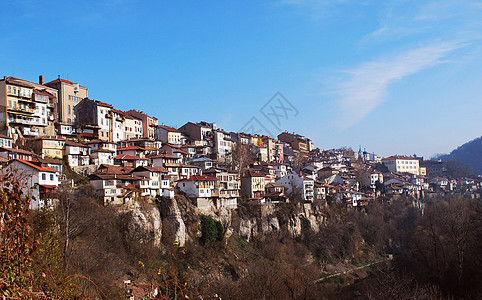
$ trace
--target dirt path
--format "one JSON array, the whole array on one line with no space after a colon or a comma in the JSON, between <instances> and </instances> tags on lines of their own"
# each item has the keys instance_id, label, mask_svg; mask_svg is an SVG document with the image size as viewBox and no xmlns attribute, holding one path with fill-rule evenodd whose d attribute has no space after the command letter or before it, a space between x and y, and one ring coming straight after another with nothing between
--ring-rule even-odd
<instances>
[{"instance_id":1,"label":"dirt path","mask_svg":"<svg viewBox=\"0 0 482 300\"><path fill-rule=\"evenodd\" d=\"M315 284L323 281L327 279L339 276L348 274L357 270L358 270L377 264L391 260L392 260L392 257L386 257L388 258L381 259L368 264L357 267L355 267L345 271L332 274L318 279L313 282Z\"/></svg>"}]
</instances>

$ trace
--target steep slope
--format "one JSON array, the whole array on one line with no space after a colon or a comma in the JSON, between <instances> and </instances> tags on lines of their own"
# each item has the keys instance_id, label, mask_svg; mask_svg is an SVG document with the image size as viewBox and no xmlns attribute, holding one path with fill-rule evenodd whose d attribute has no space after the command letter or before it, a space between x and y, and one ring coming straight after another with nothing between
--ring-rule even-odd
<instances>
[{"instance_id":1,"label":"steep slope","mask_svg":"<svg viewBox=\"0 0 482 300\"><path fill-rule=\"evenodd\" d=\"M477 174L482 174L482 136L464 144L451 152L450 154L439 157L444 161L453 159L458 160L471 165L476 173Z\"/></svg>"}]
</instances>

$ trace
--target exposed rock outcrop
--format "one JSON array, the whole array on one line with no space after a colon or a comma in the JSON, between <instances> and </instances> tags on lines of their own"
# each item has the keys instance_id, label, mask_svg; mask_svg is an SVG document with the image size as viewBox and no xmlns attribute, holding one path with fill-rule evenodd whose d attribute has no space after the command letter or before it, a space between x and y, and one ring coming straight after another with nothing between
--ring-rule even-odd
<instances>
[{"instance_id":1,"label":"exposed rock outcrop","mask_svg":"<svg viewBox=\"0 0 482 300\"><path fill-rule=\"evenodd\" d=\"M178 246L183 247L188 237L186 227L176 200L172 198L162 198L161 203L161 210L163 229L163 235L165 239L171 238L173 242L177 242Z\"/></svg>"},{"instance_id":2,"label":"exposed rock outcrop","mask_svg":"<svg viewBox=\"0 0 482 300\"><path fill-rule=\"evenodd\" d=\"M135 202L132 206L130 210L130 217L128 221L127 228L127 237L138 241L141 243L146 243L153 240L153 244L156 248L161 246L162 230L162 222L160 213L156 206L149 204L142 204Z\"/></svg>"}]
</instances>

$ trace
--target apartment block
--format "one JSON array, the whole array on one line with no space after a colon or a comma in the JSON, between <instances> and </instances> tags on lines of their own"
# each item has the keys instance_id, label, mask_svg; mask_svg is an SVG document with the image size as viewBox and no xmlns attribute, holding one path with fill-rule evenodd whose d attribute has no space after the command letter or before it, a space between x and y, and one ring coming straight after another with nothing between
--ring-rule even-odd
<instances>
[{"instance_id":1,"label":"apartment block","mask_svg":"<svg viewBox=\"0 0 482 300\"><path fill-rule=\"evenodd\" d=\"M76 117L75 108L83 99L88 97L88 89L85 87L71 81L64 79L57 77L59 78L44 84L47 86L56 89L58 92L58 114L59 112L58 121L58 133L62 135L72 135L75 133L74 129L75 121Z\"/></svg>"}]
</instances>

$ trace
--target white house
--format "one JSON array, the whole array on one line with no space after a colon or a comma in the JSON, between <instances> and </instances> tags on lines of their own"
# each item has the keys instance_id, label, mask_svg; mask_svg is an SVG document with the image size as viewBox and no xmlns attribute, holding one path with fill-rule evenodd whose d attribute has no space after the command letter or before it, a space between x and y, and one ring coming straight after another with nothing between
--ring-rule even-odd
<instances>
[{"instance_id":1,"label":"white house","mask_svg":"<svg viewBox=\"0 0 482 300\"><path fill-rule=\"evenodd\" d=\"M6 173L15 174L22 184L24 184L23 188L23 193L32 197L30 205L30 208L35 210L55 205L56 196L55 194L55 190L59 185L59 172L56 170L51 168L38 166L28 161L17 159L10 163L7 167L2 170L2 173Z\"/></svg>"},{"instance_id":2,"label":"white house","mask_svg":"<svg viewBox=\"0 0 482 300\"><path fill-rule=\"evenodd\" d=\"M210 176L202 175L194 175L190 177L182 179L177 181L177 187L179 191L184 193L187 197L191 199L197 207L203 210L208 211L215 207L215 199L212 197L216 197L215 191L215 186L219 179Z\"/></svg>"},{"instance_id":3,"label":"white house","mask_svg":"<svg viewBox=\"0 0 482 300\"><path fill-rule=\"evenodd\" d=\"M93 164L96 165L106 164L110 165L114 165L114 158L115 153L110 150L102 149L98 149L96 150L92 150L90 154L90 158Z\"/></svg>"},{"instance_id":4,"label":"white house","mask_svg":"<svg viewBox=\"0 0 482 300\"><path fill-rule=\"evenodd\" d=\"M371 188L375 188L376 187L376 183L377 181L383 184L384 180L383 174L377 171L376 171L370 174L370 186Z\"/></svg>"},{"instance_id":5,"label":"white house","mask_svg":"<svg viewBox=\"0 0 482 300\"><path fill-rule=\"evenodd\" d=\"M156 166L152 167L146 166L140 166L131 171L133 175L146 178L150 180L151 192L151 196L160 196L172 198L174 197L174 190L166 176L168 174L168 170L162 167Z\"/></svg>"},{"instance_id":6,"label":"white house","mask_svg":"<svg viewBox=\"0 0 482 300\"><path fill-rule=\"evenodd\" d=\"M64 148L64 155L67 159L67 161L70 167L74 167L83 166L89 165L90 157L90 147L83 144L70 141L65 141Z\"/></svg>"},{"instance_id":7,"label":"white house","mask_svg":"<svg viewBox=\"0 0 482 300\"><path fill-rule=\"evenodd\" d=\"M182 133L178 130L174 128L161 124L163 125L158 125L155 131L155 136L156 140L159 140L164 144L182 145Z\"/></svg>"},{"instance_id":8,"label":"white house","mask_svg":"<svg viewBox=\"0 0 482 300\"><path fill-rule=\"evenodd\" d=\"M293 193L299 193L303 201L308 202L313 202L314 194L314 180L310 178L303 177L295 173L291 173L284 176L276 181L276 183L285 186L287 189L287 193L292 201L297 199L293 199Z\"/></svg>"}]
</instances>

